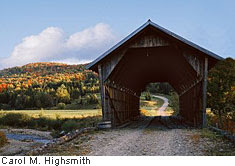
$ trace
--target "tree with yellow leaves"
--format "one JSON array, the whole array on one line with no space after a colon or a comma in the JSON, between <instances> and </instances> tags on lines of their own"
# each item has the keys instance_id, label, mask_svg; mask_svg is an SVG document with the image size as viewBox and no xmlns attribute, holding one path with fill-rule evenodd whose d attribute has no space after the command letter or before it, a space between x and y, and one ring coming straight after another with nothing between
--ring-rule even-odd
<instances>
[{"instance_id":1,"label":"tree with yellow leaves","mask_svg":"<svg viewBox=\"0 0 235 166\"><path fill-rule=\"evenodd\" d=\"M56 91L56 95L58 100L57 101L65 103L69 103L70 101L70 94L69 94L67 89L63 83Z\"/></svg>"}]
</instances>

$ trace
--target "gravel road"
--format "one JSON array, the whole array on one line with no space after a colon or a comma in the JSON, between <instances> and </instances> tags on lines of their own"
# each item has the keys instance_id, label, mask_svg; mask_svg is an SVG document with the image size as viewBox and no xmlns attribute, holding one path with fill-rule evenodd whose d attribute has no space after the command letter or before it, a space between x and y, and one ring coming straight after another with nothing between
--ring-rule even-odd
<instances>
[{"instance_id":1,"label":"gravel road","mask_svg":"<svg viewBox=\"0 0 235 166\"><path fill-rule=\"evenodd\" d=\"M159 117L151 118L139 121L124 129L118 129L104 132L100 134L96 134L91 141L87 142L87 145L91 148L91 152L87 155L104 156L134 156L138 156L143 155L154 156L158 155L162 156L183 155L183 156L190 155L204 155L204 147L200 145L200 139L197 140L198 135L197 130L193 129L188 129L183 125L176 124L177 119L166 117ZM196 137L196 139L191 139L192 137ZM167 126L164 124L168 124Z\"/></svg>"}]
</instances>

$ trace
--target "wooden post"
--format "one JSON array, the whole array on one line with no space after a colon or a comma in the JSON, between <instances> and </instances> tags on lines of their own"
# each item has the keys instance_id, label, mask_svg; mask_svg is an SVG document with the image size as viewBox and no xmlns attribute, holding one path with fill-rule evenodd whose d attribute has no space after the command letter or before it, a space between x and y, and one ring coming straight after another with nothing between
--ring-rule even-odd
<instances>
[{"instance_id":1,"label":"wooden post","mask_svg":"<svg viewBox=\"0 0 235 166\"><path fill-rule=\"evenodd\" d=\"M105 102L104 104L105 96L105 92L103 79L102 72L101 64L99 64L98 67L99 77L100 83L101 97L102 112L102 117L103 121L106 120L105 117Z\"/></svg>"},{"instance_id":2,"label":"wooden post","mask_svg":"<svg viewBox=\"0 0 235 166\"><path fill-rule=\"evenodd\" d=\"M209 58L205 57L204 67L203 80L203 98L202 113L202 127L206 127L207 124L206 119L206 114L207 98L207 85L208 69L208 59Z\"/></svg>"}]
</instances>

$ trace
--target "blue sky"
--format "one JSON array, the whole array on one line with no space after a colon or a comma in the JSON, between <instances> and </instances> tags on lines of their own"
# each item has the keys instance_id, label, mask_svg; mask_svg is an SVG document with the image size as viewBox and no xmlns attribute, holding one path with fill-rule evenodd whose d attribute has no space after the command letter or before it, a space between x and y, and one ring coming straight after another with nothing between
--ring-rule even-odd
<instances>
[{"instance_id":1,"label":"blue sky","mask_svg":"<svg viewBox=\"0 0 235 166\"><path fill-rule=\"evenodd\" d=\"M63 0L13 0L0 0L0 56L2 60L0 63L0 68L10 67L16 65L22 65L25 63L39 61L79 62L84 62L92 60L98 56L107 49L136 29L144 23L150 18L154 22L223 57L231 57L235 58L235 1L229 0L218 1L216 0L199 0L195 1L185 0L170 1L164 0L148 0L144 1L140 0L128 0L108 1L101 0L97 1ZM86 48L87 42L95 41L96 42ZM100 39L96 39L103 34L108 34ZM85 36L89 36L88 40Z\"/></svg>"}]
</instances>

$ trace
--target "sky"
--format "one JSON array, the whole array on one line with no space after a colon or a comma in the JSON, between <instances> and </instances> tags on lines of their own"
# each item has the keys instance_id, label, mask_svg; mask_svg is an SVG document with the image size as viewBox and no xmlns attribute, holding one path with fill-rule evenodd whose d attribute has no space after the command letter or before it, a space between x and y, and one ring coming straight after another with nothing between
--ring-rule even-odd
<instances>
[{"instance_id":1,"label":"sky","mask_svg":"<svg viewBox=\"0 0 235 166\"><path fill-rule=\"evenodd\" d=\"M74 0L0 0L0 69L16 66L19 66L34 62L61 62L71 64L87 63L95 59L108 49L146 22L149 19L163 27L205 48L225 58L230 57L235 58L235 0L174 0L120 0L116 1L104 0L94 0L90 1Z\"/></svg>"}]
</instances>

